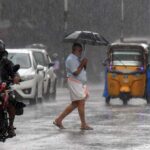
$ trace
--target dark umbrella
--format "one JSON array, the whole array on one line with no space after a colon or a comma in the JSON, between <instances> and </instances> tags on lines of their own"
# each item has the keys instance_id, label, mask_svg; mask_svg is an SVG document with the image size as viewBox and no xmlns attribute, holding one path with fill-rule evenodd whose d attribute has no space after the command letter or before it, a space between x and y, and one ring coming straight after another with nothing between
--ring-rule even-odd
<instances>
[{"instance_id":1,"label":"dark umbrella","mask_svg":"<svg viewBox=\"0 0 150 150\"><path fill-rule=\"evenodd\" d=\"M99 46L97 45L103 46L101 45L107 46L109 43L104 37L95 32L87 31L76 31L72 33L66 36L65 35L64 42L69 42L73 43L77 42L82 44L84 45L86 44L91 45L95 45Z\"/></svg>"},{"instance_id":2,"label":"dark umbrella","mask_svg":"<svg viewBox=\"0 0 150 150\"><path fill-rule=\"evenodd\" d=\"M109 43L104 37L95 32L89 31L74 31L74 32L66 36L65 35L64 42L74 43L76 42L82 44L83 44L84 49L84 53L83 56L85 56L86 50L85 46L86 44L89 45L103 46L107 46Z\"/></svg>"}]
</instances>

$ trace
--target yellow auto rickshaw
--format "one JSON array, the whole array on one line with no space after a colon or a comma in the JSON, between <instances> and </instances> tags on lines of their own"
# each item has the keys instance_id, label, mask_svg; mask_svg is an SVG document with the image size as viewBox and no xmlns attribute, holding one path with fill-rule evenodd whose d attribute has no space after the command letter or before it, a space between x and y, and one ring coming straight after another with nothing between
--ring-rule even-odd
<instances>
[{"instance_id":1,"label":"yellow auto rickshaw","mask_svg":"<svg viewBox=\"0 0 150 150\"><path fill-rule=\"evenodd\" d=\"M150 79L148 77L148 71L147 73L148 67L148 51L149 47L148 44L138 43L114 43L109 46L107 54L106 77L104 93L106 104L109 104L111 98L120 98L123 102L124 106L125 105L127 104L129 99L134 98L143 98L147 100L147 103L150 103L150 87L148 84L150 83Z\"/></svg>"}]
</instances>

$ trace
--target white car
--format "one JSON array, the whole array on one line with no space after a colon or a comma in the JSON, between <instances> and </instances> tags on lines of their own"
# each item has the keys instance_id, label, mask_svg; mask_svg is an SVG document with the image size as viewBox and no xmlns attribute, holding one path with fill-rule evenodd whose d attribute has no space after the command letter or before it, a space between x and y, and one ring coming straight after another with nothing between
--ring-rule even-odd
<instances>
[{"instance_id":1,"label":"white car","mask_svg":"<svg viewBox=\"0 0 150 150\"><path fill-rule=\"evenodd\" d=\"M54 65L51 61L51 60L46 50L44 49L32 49L33 55L37 64L44 66L44 77L43 88L44 86L43 91L43 96L47 99L51 98L55 99L56 97L56 89L57 79L56 74L55 74L52 66Z\"/></svg>"},{"instance_id":2,"label":"white car","mask_svg":"<svg viewBox=\"0 0 150 150\"><path fill-rule=\"evenodd\" d=\"M43 77L43 73L44 67L40 65L37 64L35 60L33 55L33 51L29 48L27 50L27 48L25 49L7 49L8 53L8 57L14 64L18 64L20 65L19 74L21 77L21 81L19 85L14 85L14 88L16 92L16 97L22 99L28 99L30 103L31 104L35 104L39 101L37 100L41 100L43 96L42 94L43 88L43 82L44 78Z\"/></svg>"}]
</instances>

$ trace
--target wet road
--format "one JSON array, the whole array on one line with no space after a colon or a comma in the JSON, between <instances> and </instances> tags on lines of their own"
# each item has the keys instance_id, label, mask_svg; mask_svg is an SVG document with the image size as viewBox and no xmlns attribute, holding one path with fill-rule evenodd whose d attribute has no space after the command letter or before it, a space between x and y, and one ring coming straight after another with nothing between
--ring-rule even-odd
<instances>
[{"instance_id":1,"label":"wet road","mask_svg":"<svg viewBox=\"0 0 150 150\"><path fill-rule=\"evenodd\" d=\"M110 106L105 106L104 98L102 96L102 86L98 85L89 86L91 95L86 105L86 109L87 119L89 123L94 129L93 131L80 131L80 123L77 111L75 111L69 116L64 120L64 126L68 129L60 130L52 124L53 120L58 113L63 110L66 105L69 101L69 97L67 89L58 88L58 92L56 101L47 102L33 106L29 106L25 108L25 112L24 116L16 118L15 126L17 127L17 136L11 139L9 139L4 143L0 143L0 150L60 150L150 150L150 106L147 106L145 101L141 99L136 99L130 100L129 105L125 106L127 107L122 106L122 102L117 99L112 100Z\"/></svg>"}]
</instances>

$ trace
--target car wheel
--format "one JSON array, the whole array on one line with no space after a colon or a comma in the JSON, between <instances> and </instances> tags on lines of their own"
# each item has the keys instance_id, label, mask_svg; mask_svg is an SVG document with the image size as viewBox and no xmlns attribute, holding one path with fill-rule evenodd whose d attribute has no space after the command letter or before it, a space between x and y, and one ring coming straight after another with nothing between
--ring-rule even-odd
<instances>
[{"instance_id":1,"label":"car wheel","mask_svg":"<svg viewBox=\"0 0 150 150\"><path fill-rule=\"evenodd\" d=\"M38 101L38 93L37 89L38 90L36 86L36 90L35 94L34 98L29 100L30 104L31 105L35 105Z\"/></svg>"},{"instance_id":2,"label":"car wheel","mask_svg":"<svg viewBox=\"0 0 150 150\"><path fill-rule=\"evenodd\" d=\"M30 105L35 105L37 103L38 99L37 95L32 99L30 99Z\"/></svg>"},{"instance_id":3,"label":"car wheel","mask_svg":"<svg viewBox=\"0 0 150 150\"><path fill-rule=\"evenodd\" d=\"M57 85L57 79L55 79L53 90L53 93L50 94L50 98L54 100L56 99L56 91L57 87L56 89Z\"/></svg>"},{"instance_id":4,"label":"car wheel","mask_svg":"<svg viewBox=\"0 0 150 150\"><path fill-rule=\"evenodd\" d=\"M44 95L44 99L47 100L49 100L50 96L50 89L51 83L49 79L47 90L46 94Z\"/></svg>"},{"instance_id":5,"label":"car wheel","mask_svg":"<svg viewBox=\"0 0 150 150\"><path fill-rule=\"evenodd\" d=\"M42 89L42 97L38 97L38 102L41 103L43 102L44 90L44 84L43 82Z\"/></svg>"},{"instance_id":6,"label":"car wheel","mask_svg":"<svg viewBox=\"0 0 150 150\"><path fill-rule=\"evenodd\" d=\"M38 98L38 102L41 103L43 102L43 99L42 98Z\"/></svg>"}]
</instances>

